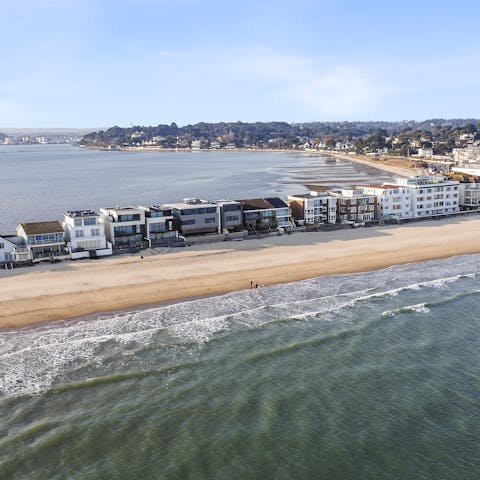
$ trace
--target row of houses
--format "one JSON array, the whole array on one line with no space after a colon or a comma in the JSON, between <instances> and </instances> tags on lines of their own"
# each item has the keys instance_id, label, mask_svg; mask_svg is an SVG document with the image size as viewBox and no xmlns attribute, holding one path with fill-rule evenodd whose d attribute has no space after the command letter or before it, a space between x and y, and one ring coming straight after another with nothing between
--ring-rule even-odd
<instances>
[{"instance_id":1,"label":"row of houses","mask_svg":"<svg viewBox=\"0 0 480 480\"><path fill-rule=\"evenodd\" d=\"M143 248L185 245L185 239L194 236L245 231L249 234L258 234L279 230L291 231L295 226L314 226L344 224L360 225L376 222L397 221L451 215L466 209L478 209L480 205L480 181L474 178L447 178L443 176L420 176L398 179L392 184L361 186L352 189L320 191L288 196L288 203L278 197L237 200L208 201L189 197L184 202L149 206L100 208L98 212L90 210L67 211L62 222L52 221L19 224L15 235L0 235L0 263L18 264L32 262L101 257L124 251L137 251Z\"/></svg>"},{"instance_id":2,"label":"row of houses","mask_svg":"<svg viewBox=\"0 0 480 480\"><path fill-rule=\"evenodd\" d=\"M281 228L291 230L294 225L288 204L280 198L269 198L238 200L220 200L212 202L194 198L187 198L181 203L156 205L100 208L98 212L91 210L79 210L66 212L62 221L48 221L18 224L15 235L0 235L0 264L17 264L68 259L97 258L115 253L137 251L143 248L166 246L184 246L186 237L202 235L238 232L257 233L269 232Z\"/></svg>"}]
</instances>

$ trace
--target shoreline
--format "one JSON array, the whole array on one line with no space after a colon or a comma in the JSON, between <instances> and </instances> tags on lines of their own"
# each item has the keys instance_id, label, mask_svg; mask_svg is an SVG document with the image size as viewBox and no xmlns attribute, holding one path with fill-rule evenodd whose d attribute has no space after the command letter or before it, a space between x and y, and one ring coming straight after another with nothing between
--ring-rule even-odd
<instances>
[{"instance_id":1,"label":"shoreline","mask_svg":"<svg viewBox=\"0 0 480 480\"><path fill-rule=\"evenodd\" d=\"M94 261L90 260L40 265L20 273L16 270L0 271L0 328L12 328L49 321L70 319L88 315L119 311L148 306L155 306L249 289L251 280L260 285L283 284L326 275L364 272L401 264L412 263L480 252L476 233L480 227L480 218L456 217L442 220L429 220L401 225L379 226L329 232L302 232L276 237L202 245L167 253L148 252L143 259L138 255L125 255Z\"/></svg>"},{"instance_id":2,"label":"shoreline","mask_svg":"<svg viewBox=\"0 0 480 480\"><path fill-rule=\"evenodd\" d=\"M256 148L216 149L215 149L167 148L151 146L143 147L123 147L112 149L107 147L79 145L79 147L84 148L103 151L122 152L166 152L173 153L182 152L195 153L199 152L204 153L219 152L228 154L236 152L269 153L300 154L312 156L322 156L335 158L349 161L356 163L361 164L403 177L415 176L425 174L424 168L417 167L412 164L408 165L409 159L395 159L387 157L379 157L375 159L366 155L352 154L348 154L340 152L325 150L270 149ZM390 163L395 161L397 164Z\"/></svg>"}]
</instances>

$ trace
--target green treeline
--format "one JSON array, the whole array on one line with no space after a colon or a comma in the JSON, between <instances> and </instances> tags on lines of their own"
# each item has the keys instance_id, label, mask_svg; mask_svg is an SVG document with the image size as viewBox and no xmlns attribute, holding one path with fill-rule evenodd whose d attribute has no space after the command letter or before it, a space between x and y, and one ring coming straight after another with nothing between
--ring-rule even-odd
<instances>
[{"instance_id":1,"label":"green treeline","mask_svg":"<svg viewBox=\"0 0 480 480\"><path fill-rule=\"evenodd\" d=\"M358 153L374 152L381 149L397 154L406 155L420 148L434 148L436 154L447 154L456 146L464 146L463 143L480 140L480 121L475 119L432 119L421 122L412 121L392 122L313 122L305 123L265 122L246 123L242 122L199 123L180 127L175 124L152 126L134 126L126 128L115 126L103 131L89 133L82 138L80 144L93 147L116 148L147 145L168 148L265 148L277 149L310 148L338 149L341 143L343 149L354 150Z\"/></svg>"}]
</instances>

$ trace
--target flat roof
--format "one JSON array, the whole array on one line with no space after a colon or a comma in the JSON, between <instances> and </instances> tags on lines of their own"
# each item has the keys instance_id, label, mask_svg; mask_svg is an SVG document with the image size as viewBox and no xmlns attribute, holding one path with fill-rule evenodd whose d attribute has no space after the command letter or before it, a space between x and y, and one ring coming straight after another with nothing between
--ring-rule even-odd
<instances>
[{"instance_id":1,"label":"flat roof","mask_svg":"<svg viewBox=\"0 0 480 480\"><path fill-rule=\"evenodd\" d=\"M288 195L289 199L291 197L301 198L314 199L324 199L330 196L327 192L319 192L320 194L305 193L299 194L292 194Z\"/></svg>"},{"instance_id":2,"label":"flat roof","mask_svg":"<svg viewBox=\"0 0 480 480\"><path fill-rule=\"evenodd\" d=\"M99 216L98 213L92 210L76 210L72 211L66 211L65 215L73 218L74 217L78 217L95 216Z\"/></svg>"},{"instance_id":3,"label":"flat roof","mask_svg":"<svg viewBox=\"0 0 480 480\"><path fill-rule=\"evenodd\" d=\"M118 207L102 207L101 210L107 210L118 211L122 210L122 211L126 210L139 211L139 208L137 207L128 206L126 207L120 207L116 206Z\"/></svg>"},{"instance_id":4,"label":"flat roof","mask_svg":"<svg viewBox=\"0 0 480 480\"><path fill-rule=\"evenodd\" d=\"M237 201L243 205L244 212L246 210L262 210L280 208L288 208L288 204L280 198L276 197L272 197L270 198L265 198L249 199L239 200Z\"/></svg>"},{"instance_id":5,"label":"flat roof","mask_svg":"<svg viewBox=\"0 0 480 480\"><path fill-rule=\"evenodd\" d=\"M167 207L179 209L187 209L200 208L217 207L217 205L212 203L195 203L193 204L180 202L182 203L171 203L164 205Z\"/></svg>"}]
</instances>

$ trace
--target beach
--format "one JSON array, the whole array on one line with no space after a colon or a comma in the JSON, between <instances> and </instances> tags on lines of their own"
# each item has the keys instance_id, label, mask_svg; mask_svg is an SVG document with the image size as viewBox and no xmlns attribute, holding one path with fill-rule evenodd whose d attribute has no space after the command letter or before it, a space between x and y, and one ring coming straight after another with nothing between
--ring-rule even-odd
<instances>
[{"instance_id":1,"label":"beach","mask_svg":"<svg viewBox=\"0 0 480 480\"><path fill-rule=\"evenodd\" d=\"M387 172L391 173L400 177L408 177L421 175L425 175L425 169L412 162L406 158L396 158L387 156L375 157L369 157L368 155L360 154L344 154L337 152L322 152L322 156L333 157L365 165Z\"/></svg>"},{"instance_id":2,"label":"beach","mask_svg":"<svg viewBox=\"0 0 480 480\"><path fill-rule=\"evenodd\" d=\"M157 304L226 293L258 286L287 283L330 274L341 274L368 271L396 265L480 252L478 241L479 218L475 215L467 217L459 216L441 220L430 220L400 225L380 226L325 232L297 232L293 234L259 239L250 239L239 242L224 242L167 251L146 251L136 255L123 255L100 260L71 261L57 264L45 264L27 268L0 271L0 328L12 328L40 322L79 317L84 315L132 308L149 304Z\"/></svg>"}]
</instances>

